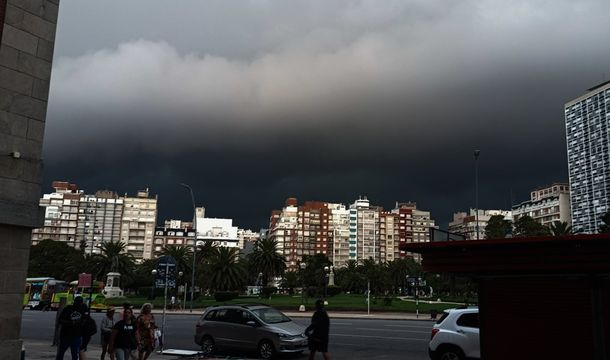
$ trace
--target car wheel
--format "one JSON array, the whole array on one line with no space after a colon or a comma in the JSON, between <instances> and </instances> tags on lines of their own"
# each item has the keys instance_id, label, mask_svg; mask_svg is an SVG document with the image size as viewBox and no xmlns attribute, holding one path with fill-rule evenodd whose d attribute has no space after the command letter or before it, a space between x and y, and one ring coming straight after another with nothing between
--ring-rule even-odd
<instances>
[{"instance_id":1,"label":"car wheel","mask_svg":"<svg viewBox=\"0 0 610 360\"><path fill-rule=\"evenodd\" d=\"M463 353L460 348L453 346L446 346L448 347L443 347L439 352L438 360L464 360L465 358L464 354Z\"/></svg>"},{"instance_id":2,"label":"car wheel","mask_svg":"<svg viewBox=\"0 0 610 360\"><path fill-rule=\"evenodd\" d=\"M205 336L202 340L201 350L204 356L208 356L213 355L216 351L216 347L213 339L209 336Z\"/></svg>"},{"instance_id":3,"label":"car wheel","mask_svg":"<svg viewBox=\"0 0 610 360\"><path fill-rule=\"evenodd\" d=\"M272 359L275 354L275 351L273 343L268 340L262 340L258 347L258 355L263 359Z\"/></svg>"}]
</instances>

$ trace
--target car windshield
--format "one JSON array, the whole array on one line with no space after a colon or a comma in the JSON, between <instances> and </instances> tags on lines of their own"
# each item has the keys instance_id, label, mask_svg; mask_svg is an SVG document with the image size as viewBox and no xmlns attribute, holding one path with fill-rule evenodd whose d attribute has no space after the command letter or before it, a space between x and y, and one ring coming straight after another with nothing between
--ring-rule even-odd
<instances>
[{"instance_id":1,"label":"car windshield","mask_svg":"<svg viewBox=\"0 0 610 360\"><path fill-rule=\"evenodd\" d=\"M275 309L271 308L262 308L260 309L251 310L256 316L264 322L270 324L288 322L292 320L281 312Z\"/></svg>"}]
</instances>

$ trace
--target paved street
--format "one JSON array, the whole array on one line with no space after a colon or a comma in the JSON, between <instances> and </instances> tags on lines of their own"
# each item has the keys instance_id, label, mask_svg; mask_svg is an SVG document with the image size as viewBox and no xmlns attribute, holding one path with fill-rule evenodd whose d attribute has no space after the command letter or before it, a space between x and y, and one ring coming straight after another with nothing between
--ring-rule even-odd
<instances>
[{"instance_id":1,"label":"paved street","mask_svg":"<svg viewBox=\"0 0 610 360\"><path fill-rule=\"evenodd\" d=\"M403 320L361 319L331 318L331 328L330 351L335 359L397 359L424 360L428 359L427 346L432 325L431 321ZM197 346L193 341L194 328L197 317L192 315L180 314L171 314L166 316L166 348L190 349L197 350ZM26 341L42 341L46 340L51 344L55 313L26 310L23 314L21 336ZM309 324L309 318L299 318L293 317L295 321L304 325ZM99 337L96 333L90 347L99 347ZM291 359L305 359L307 354L285 357ZM94 313L93 316L98 324L104 315ZM161 325L161 314L155 314L157 321Z\"/></svg>"}]
</instances>

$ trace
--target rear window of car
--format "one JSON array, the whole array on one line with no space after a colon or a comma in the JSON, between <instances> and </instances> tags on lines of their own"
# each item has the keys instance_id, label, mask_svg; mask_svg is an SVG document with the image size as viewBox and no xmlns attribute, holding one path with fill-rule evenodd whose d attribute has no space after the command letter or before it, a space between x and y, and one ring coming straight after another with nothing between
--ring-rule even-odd
<instances>
[{"instance_id":1,"label":"rear window of car","mask_svg":"<svg viewBox=\"0 0 610 360\"><path fill-rule=\"evenodd\" d=\"M475 328L479 328L479 314L477 313L469 313L465 314L462 314L455 323L459 326Z\"/></svg>"},{"instance_id":2,"label":"rear window of car","mask_svg":"<svg viewBox=\"0 0 610 360\"><path fill-rule=\"evenodd\" d=\"M436 324L440 324L446 319L449 314L448 312L444 312L442 316L437 320Z\"/></svg>"}]
</instances>

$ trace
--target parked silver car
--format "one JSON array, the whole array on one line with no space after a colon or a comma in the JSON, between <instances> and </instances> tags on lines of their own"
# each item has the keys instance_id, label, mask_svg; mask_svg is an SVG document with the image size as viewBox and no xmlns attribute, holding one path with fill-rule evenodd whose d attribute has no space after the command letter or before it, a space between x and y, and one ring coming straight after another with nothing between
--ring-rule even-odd
<instances>
[{"instance_id":1,"label":"parked silver car","mask_svg":"<svg viewBox=\"0 0 610 360\"><path fill-rule=\"evenodd\" d=\"M307 349L307 338L304 333L305 327L301 326L279 311L266 305L221 305L208 307L196 324L195 343L201 346L204 355L210 355L219 350L231 350L256 351L259 357L270 360L276 353L294 353L301 352Z\"/></svg>"}]
</instances>

